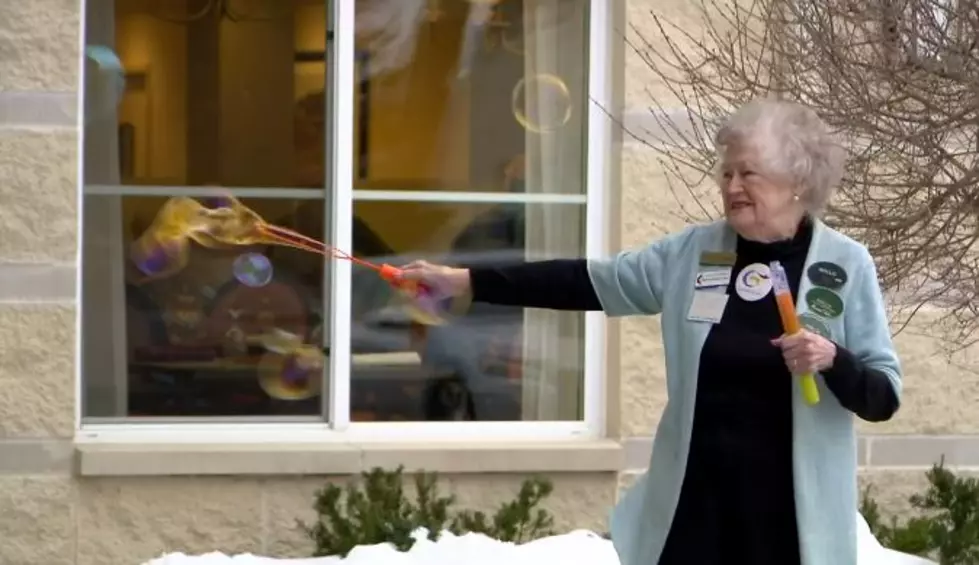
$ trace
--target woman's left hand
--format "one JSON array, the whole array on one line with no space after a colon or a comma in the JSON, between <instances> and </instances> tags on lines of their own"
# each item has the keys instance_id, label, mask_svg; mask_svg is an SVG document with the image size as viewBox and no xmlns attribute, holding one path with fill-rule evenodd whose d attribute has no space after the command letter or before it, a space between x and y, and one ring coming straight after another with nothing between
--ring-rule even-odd
<instances>
[{"instance_id":1,"label":"woman's left hand","mask_svg":"<svg viewBox=\"0 0 979 565\"><path fill-rule=\"evenodd\" d=\"M773 344L781 349L787 366L793 375L801 375L815 373L832 367L837 353L835 344L831 341L816 333L804 329L794 335L784 335L779 338L772 340Z\"/></svg>"}]
</instances>

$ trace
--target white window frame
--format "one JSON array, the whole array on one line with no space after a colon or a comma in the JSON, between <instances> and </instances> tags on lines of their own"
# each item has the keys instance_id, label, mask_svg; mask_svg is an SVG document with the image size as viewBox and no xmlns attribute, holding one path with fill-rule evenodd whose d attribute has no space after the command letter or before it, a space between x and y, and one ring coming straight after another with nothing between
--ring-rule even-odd
<instances>
[{"instance_id":1,"label":"white window frame","mask_svg":"<svg viewBox=\"0 0 979 565\"><path fill-rule=\"evenodd\" d=\"M381 443L407 440L423 442L472 440L513 442L588 441L605 438L607 394L604 376L607 368L606 323L602 312L585 313L583 419L577 421L447 422L350 422L350 320L351 264L335 260L330 270L331 340L329 404L321 422L228 422L216 417L215 422L133 423L83 423L81 410L83 389L81 354L81 267L76 293L79 314L76 326L76 443L163 443L167 444L224 443ZM84 195L169 195L205 196L229 192L241 196L324 200L331 239L341 249L351 248L354 201L456 202L461 203L544 203L585 206L585 256L592 259L608 254L608 208L615 191L608 190L612 157L612 123L607 109L612 107L612 43L614 36L612 9L606 0L590 0L589 45L588 55L587 166L585 194L528 194L473 192L379 191L351 190L353 179L354 88L336 87L326 103L332 104L327 156L330 189L172 187L168 186L101 186L84 184L83 159L79 159L78 233L83 233L81 213ZM334 33L332 69L337 85L354 85L354 39L352 33ZM334 30L354 30L355 0L335 0L332 5ZM80 110L78 151L83 154L84 115ZM80 39L80 81L84 81L84 32ZM79 88L79 109L84 109L84 88ZM81 26L85 25L85 4L83 0ZM116 327L123 327L124 318L115 320ZM83 260L79 241L79 265Z\"/></svg>"}]
</instances>

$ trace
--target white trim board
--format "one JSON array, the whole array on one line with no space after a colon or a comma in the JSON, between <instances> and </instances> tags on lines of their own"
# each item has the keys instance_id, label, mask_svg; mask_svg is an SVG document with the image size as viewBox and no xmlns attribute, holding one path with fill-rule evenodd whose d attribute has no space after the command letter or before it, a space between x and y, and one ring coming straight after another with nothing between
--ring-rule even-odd
<instances>
[{"instance_id":1,"label":"white trim board","mask_svg":"<svg viewBox=\"0 0 979 565\"><path fill-rule=\"evenodd\" d=\"M589 200L585 194L484 192L394 190L352 190L353 201L457 203L515 203L538 204L586 204ZM289 187L226 187L147 185L93 185L84 185L85 195L134 196L183 196L196 198L221 196L229 194L240 198L316 200L326 199L326 190Z\"/></svg>"}]
</instances>

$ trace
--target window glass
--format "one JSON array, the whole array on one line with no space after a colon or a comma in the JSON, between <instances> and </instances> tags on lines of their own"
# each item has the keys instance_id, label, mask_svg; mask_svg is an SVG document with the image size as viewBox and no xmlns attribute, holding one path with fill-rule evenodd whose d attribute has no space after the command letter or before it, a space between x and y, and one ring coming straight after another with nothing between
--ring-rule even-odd
<instances>
[{"instance_id":1,"label":"window glass","mask_svg":"<svg viewBox=\"0 0 979 565\"><path fill-rule=\"evenodd\" d=\"M584 206L578 196L585 192L588 7L587 0L550 0L483 2L447 0L426 3L366 2L357 17L358 45L371 48L360 60L355 95L359 105L354 138L360 149L353 173L357 192L354 224L363 223L385 242L389 262L421 257L456 265L481 265L560 257L579 257L584 251ZM405 344L421 358L387 366L353 364L351 379L351 418L355 420L576 420L582 418L584 315L560 313L476 304L444 326L408 325ZM371 347L379 312L353 309L354 349ZM373 304L374 288L355 279L353 286L354 305ZM498 193L498 203L466 203L469 193ZM535 198L553 198L561 203L529 204ZM393 34L390 22L412 22ZM387 319L387 334L398 324Z\"/></svg>"},{"instance_id":2,"label":"window glass","mask_svg":"<svg viewBox=\"0 0 979 565\"><path fill-rule=\"evenodd\" d=\"M219 210L230 193L269 222L321 241L329 240L333 203L353 201L351 253L374 261L398 265L420 257L460 266L579 256L584 252L587 88L588 0L425 1L356 0L356 29L336 31L354 34L354 82L335 85L328 0L87 0L86 15L82 320L83 417L89 421L128 418L200 419L243 418L328 419L331 337L330 263L319 255L281 246L220 246L208 241L164 243L153 221L180 197ZM412 323L399 296L371 271L354 266L348 298L351 356L349 402L352 421L496 420L581 420L583 407L584 315L477 305L456 312L438 327ZM333 186L328 147L337 123L330 115L331 101L341 89L353 98L352 135L335 141L352 147L352 185Z\"/></svg>"},{"instance_id":3,"label":"window glass","mask_svg":"<svg viewBox=\"0 0 979 565\"><path fill-rule=\"evenodd\" d=\"M356 266L353 271L351 414L352 421L513 420L580 420L583 408L584 317L582 313L549 311L481 304L459 303L445 307L445 325L422 325L415 321L388 287L370 270ZM455 265L474 266L517 263L527 260L577 256L583 247L584 207L574 204L449 204L402 202L359 202L354 214L382 227L379 236L392 243L387 256L372 257L378 263L406 261L415 258ZM393 352L389 355L368 355L380 351Z\"/></svg>"},{"instance_id":4,"label":"window glass","mask_svg":"<svg viewBox=\"0 0 979 565\"><path fill-rule=\"evenodd\" d=\"M323 189L323 176L311 177L301 168L300 146L307 149L305 106L311 93L324 91L323 63L310 62L311 56L324 60L325 36L325 2L305 0L93 0L86 2L86 100L87 144L94 154L114 152L119 164L85 167L86 184L154 185L158 186L307 187ZM120 78L113 69L113 58L121 63Z\"/></svg>"},{"instance_id":5,"label":"window glass","mask_svg":"<svg viewBox=\"0 0 979 565\"><path fill-rule=\"evenodd\" d=\"M323 100L309 94L325 91L326 6L322 0L167 0L91 0L86 3L86 25L83 242L83 416L87 418L152 417L322 417L323 362L303 358L302 371L292 366L293 359L265 348L266 334L273 330L289 331L301 345L322 338L323 294L322 258L285 247L208 248L192 242L169 260L186 263L160 272L162 258L137 257L140 241L170 197L190 197L207 206L215 196L232 190L265 219L322 240L326 207L323 172L303 168L303 151L323 150ZM308 106L319 101L320 124L311 124ZM269 376L276 372L301 375L293 381ZM309 140L310 125L316 125L318 140Z\"/></svg>"},{"instance_id":6,"label":"window glass","mask_svg":"<svg viewBox=\"0 0 979 565\"><path fill-rule=\"evenodd\" d=\"M88 195L85 199L85 218L92 228L86 235L86 255L83 270L84 299L82 345L84 414L89 417L318 416L321 412L320 394L326 372L323 352L298 346L322 341L323 307L322 264L316 256L292 248L257 245L213 249L190 243L173 250L154 238L147 230L169 198L159 197ZM275 223L320 238L317 227L322 225L322 200L246 199L242 202ZM282 351L270 350L267 344L284 340L291 345Z\"/></svg>"}]
</instances>

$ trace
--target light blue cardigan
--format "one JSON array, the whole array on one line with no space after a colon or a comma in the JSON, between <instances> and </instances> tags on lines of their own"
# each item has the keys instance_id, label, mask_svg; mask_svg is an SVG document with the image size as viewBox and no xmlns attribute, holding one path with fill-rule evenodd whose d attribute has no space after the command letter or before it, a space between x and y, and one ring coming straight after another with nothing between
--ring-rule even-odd
<instances>
[{"instance_id":1,"label":"light blue cardigan","mask_svg":"<svg viewBox=\"0 0 979 565\"><path fill-rule=\"evenodd\" d=\"M657 429L651 460L646 473L625 494L611 515L611 535L622 565L657 565L679 498L691 437L700 354L711 324L687 319L702 252L735 252L736 236L725 221L693 226L637 250L624 252L611 259L589 261L590 276L604 310L610 316L662 314L661 323L666 358L668 401ZM817 374L821 401L812 407L804 402L798 379L793 379L793 465L798 528L803 565L856 565L856 530L857 484L856 439L853 414L842 407ZM833 340L850 350L864 363L887 374L899 396L901 387L901 369L891 338L874 262L864 246L815 220L812 239L798 294L797 311L807 312L804 297L812 285L805 273L813 262L828 261L845 268L847 280L838 293L844 304L843 315L822 320Z\"/></svg>"}]
</instances>

